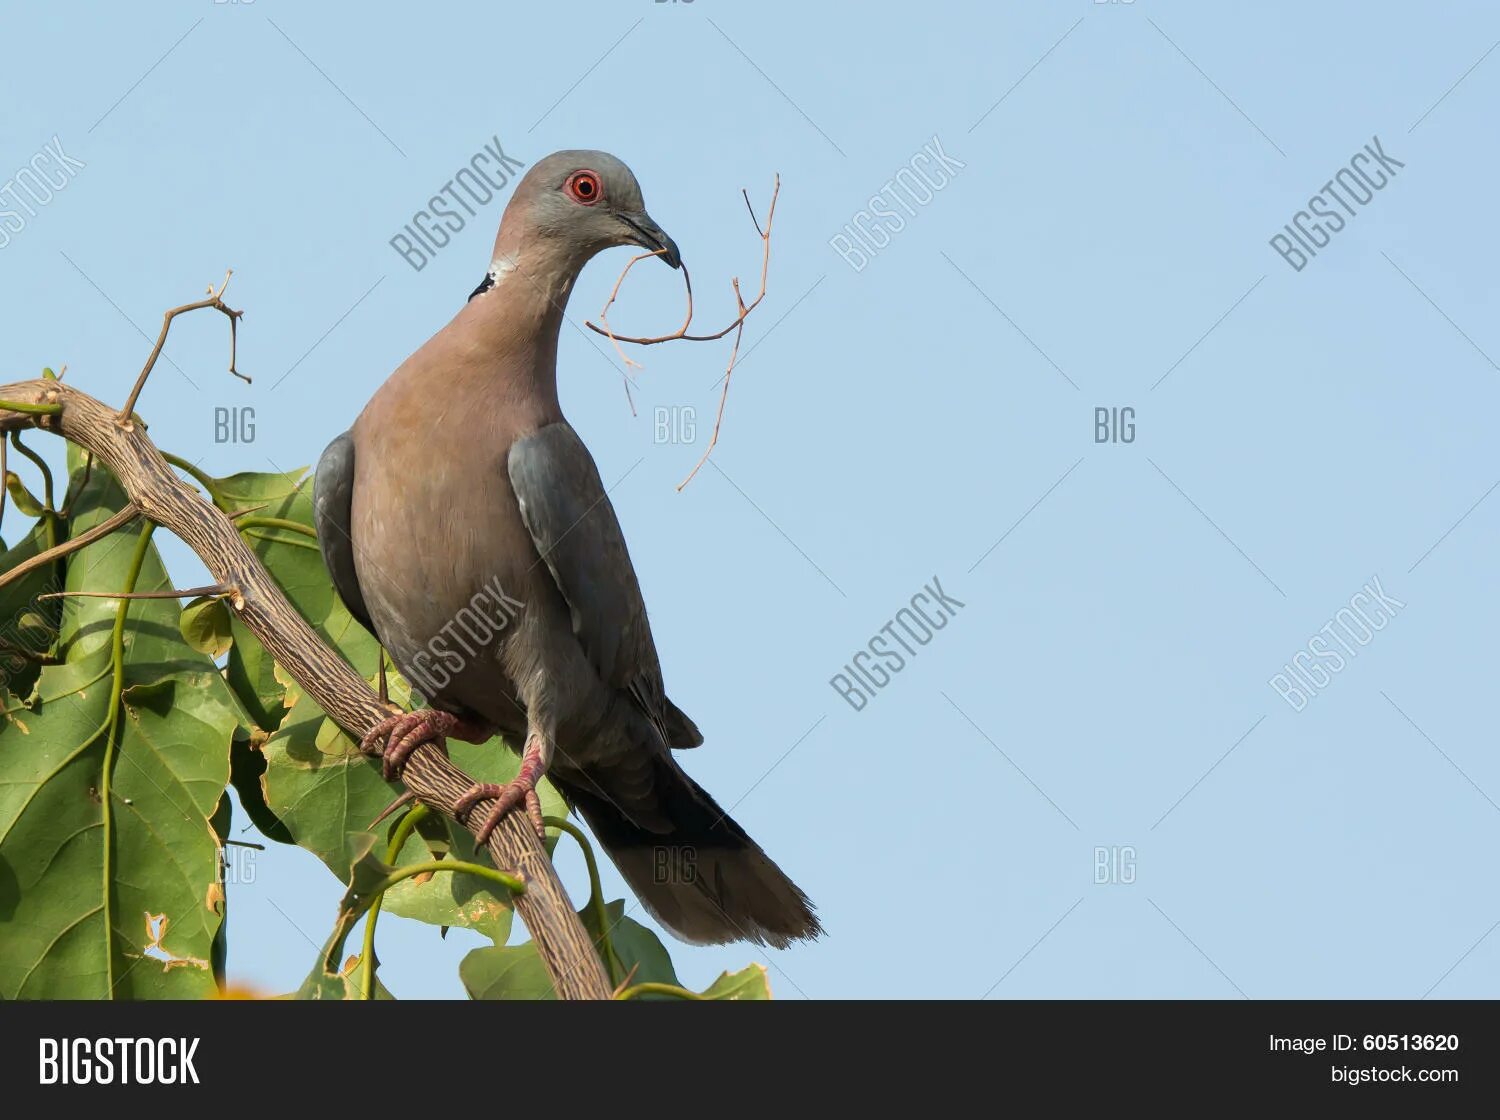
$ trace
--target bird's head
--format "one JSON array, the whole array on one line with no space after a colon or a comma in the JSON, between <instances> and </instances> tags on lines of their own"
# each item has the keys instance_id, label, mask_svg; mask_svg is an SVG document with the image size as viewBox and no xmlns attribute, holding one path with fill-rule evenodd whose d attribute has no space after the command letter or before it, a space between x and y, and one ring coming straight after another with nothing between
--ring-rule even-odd
<instances>
[{"instance_id":1,"label":"bird's head","mask_svg":"<svg viewBox=\"0 0 1500 1120\"><path fill-rule=\"evenodd\" d=\"M544 241L580 265L602 250L613 246L636 245L656 253L674 270L682 263L676 244L647 213L638 182L629 168L619 159L602 151L570 150L554 153L537 162L519 183L502 225L501 240L514 217L523 228L523 236Z\"/></svg>"}]
</instances>

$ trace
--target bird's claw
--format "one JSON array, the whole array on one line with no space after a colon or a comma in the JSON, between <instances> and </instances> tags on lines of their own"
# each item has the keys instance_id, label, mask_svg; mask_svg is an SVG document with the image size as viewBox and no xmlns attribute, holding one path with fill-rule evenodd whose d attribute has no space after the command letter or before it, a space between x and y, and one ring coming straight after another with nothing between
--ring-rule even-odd
<instances>
[{"instance_id":1,"label":"bird's claw","mask_svg":"<svg viewBox=\"0 0 1500 1120\"><path fill-rule=\"evenodd\" d=\"M394 714L379 722L361 739L360 748L363 753L381 756L383 777L388 781L397 780L412 752L423 743L429 743L446 754L446 736L456 728L460 721L454 715L432 709L422 709L417 711Z\"/></svg>"},{"instance_id":2,"label":"bird's claw","mask_svg":"<svg viewBox=\"0 0 1500 1120\"><path fill-rule=\"evenodd\" d=\"M366 831L372 831L383 821L397 811L405 806L416 802L416 795L410 790L406 790L384 808L366 827Z\"/></svg>"},{"instance_id":3,"label":"bird's claw","mask_svg":"<svg viewBox=\"0 0 1500 1120\"><path fill-rule=\"evenodd\" d=\"M455 816L461 819L481 801L493 799L494 804L476 834L477 844L484 846L495 829L508 813L524 804L526 814L539 839L545 841L545 830L539 797L536 791L536 780L524 767L516 779L502 785L487 783L475 783L454 805Z\"/></svg>"}]
</instances>

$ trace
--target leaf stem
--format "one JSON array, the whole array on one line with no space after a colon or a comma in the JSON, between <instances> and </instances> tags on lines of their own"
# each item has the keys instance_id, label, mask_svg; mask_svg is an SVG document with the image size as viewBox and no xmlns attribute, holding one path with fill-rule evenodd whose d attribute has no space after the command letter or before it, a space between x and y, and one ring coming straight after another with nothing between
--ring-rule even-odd
<instances>
[{"instance_id":1,"label":"leaf stem","mask_svg":"<svg viewBox=\"0 0 1500 1120\"><path fill-rule=\"evenodd\" d=\"M374 935L383 900L383 891L371 904L364 931L361 959L362 978L360 988L362 999L371 1000L375 999L374 964ZM424 804L418 803L402 817L393 833L386 855L386 863L393 866L415 826L431 812Z\"/></svg>"},{"instance_id":2,"label":"leaf stem","mask_svg":"<svg viewBox=\"0 0 1500 1120\"><path fill-rule=\"evenodd\" d=\"M0 409L34 415L56 415L61 413L62 407L60 403L50 403L44 404L16 401L0 400Z\"/></svg>"},{"instance_id":3,"label":"leaf stem","mask_svg":"<svg viewBox=\"0 0 1500 1120\"><path fill-rule=\"evenodd\" d=\"M625 989L613 998L620 1000L630 1000L646 994L666 995L685 1000L705 1000L710 998L678 986L662 982L643 982Z\"/></svg>"},{"instance_id":4,"label":"leaf stem","mask_svg":"<svg viewBox=\"0 0 1500 1120\"><path fill-rule=\"evenodd\" d=\"M518 877L480 864L449 859L419 862L396 870L371 891L367 899L361 899L354 909L343 916L345 926L343 934L334 940L325 956L325 972L329 961L337 961L342 955L347 932L383 893L408 878L427 873L446 872L472 874L503 886L514 895L525 894L526 883Z\"/></svg>"},{"instance_id":5,"label":"leaf stem","mask_svg":"<svg viewBox=\"0 0 1500 1120\"><path fill-rule=\"evenodd\" d=\"M581 829L564 818L547 816L542 819L545 826L553 827L572 836L581 847L589 878L591 891L589 905L594 911L600 932L599 949L612 985L625 977L625 968L613 947L597 863L589 841Z\"/></svg>"},{"instance_id":6,"label":"leaf stem","mask_svg":"<svg viewBox=\"0 0 1500 1120\"><path fill-rule=\"evenodd\" d=\"M191 463L181 457L166 451L162 449L161 454L169 464L188 474L206 490L217 506L218 503L218 491L215 479Z\"/></svg>"},{"instance_id":7,"label":"leaf stem","mask_svg":"<svg viewBox=\"0 0 1500 1120\"><path fill-rule=\"evenodd\" d=\"M22 442L19 431L11 431L10 436L12 445L38 468L43 478L43 521L45 528L46 545L48 549L55 548L57 544L57 516L54 506L54 480L50 469L42 457Z\"/></svg>"},{"instance_id":8,"label":"leaf stem","mask_svg":"<svg viewBox=\"0 0 1500 1120\"><path fill-rule=\"evenodd\" d=\"M283 544L288 546L311 550L318 551L317 544L296 536L281 536L261 531L247 531L243 536L272 543Z\"/></svg>"},{"instance_id":9,"label":"leaf stem","mask_svg":"<svg viewBox=\"0 0 1500 1120\"><path fill-rule=\"evenodd\" d=\"M112 778L120 721L121 703L124 684L124 631L130 600L122 599L118 605L111 635L111 657L113 673L105 735L105 748L100 787L103 833L103 905L105 916L107 978L110 998L114 996L114 925L111 903L113 865L111 842L113 833ZM140 534L127 576L125 591L133 591L140 577L155 525L148 521Z\"/></svg>"},{"instance_id":10,"label":"leaf stem","mask_svg":"<svg viewBox=\"0 0 1500 1120\"><path fill-rule=\"evenodd\" d=\"M516 895L525 894L526 884L520 877L480 864L449 859L420 862L397 869L380 884L373 893L379 895L408 878L431 872L448 872L473 874L505 887L511 893Z\"/></svg>"},{"instance_id":11,"label":"leaf stem","mask_svg":"<svg viewBox=\"0 0 1500 1120\"><path fill-rule=\"evenodd\" d=\"M53 476L46 462L34 451L25 445L21 440L19 431L11 431L11 444L37 467L43 478L44 491L43 504L49 511L53 508L54 489Z\"/></svg>"},{"instance_id":12,"label":"leaf stem","mask_svg":"<svg viewBox=\"0 0 1500 1120\"><path fill-rule=\"evenodd\" d=\"M310 527L299 522L283 518L269 517L248 516L237 520L236 525L241 528L255 527L281 529L316 539L316 532Z\"/></svg>"}]
</instances>

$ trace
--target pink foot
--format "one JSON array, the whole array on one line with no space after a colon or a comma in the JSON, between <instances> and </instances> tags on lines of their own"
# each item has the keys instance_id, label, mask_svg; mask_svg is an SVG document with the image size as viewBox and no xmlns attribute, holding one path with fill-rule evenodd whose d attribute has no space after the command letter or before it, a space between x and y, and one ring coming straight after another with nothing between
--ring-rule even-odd
<instances>
[{"instance_id":1,"label":"pink foot","mask_svg":"<svg viewBox=\"0 0 1500 1120\"><path fill-rule=\"evenodd\" d=\"M545 831L538 794L535 788L544 771L539 749L533 745L528 745L517 777L504 785L489 783L476 783L456 803L454 808L455 816L461 819L480 802L490 800L495 801L476 835L479 846L486 844L491 834L508 813L523 804L528 818L539 838L545 840Z\"/></svg>"},{"instance_id":2,"label":"pink foot","mask_svg":"<svg viewBox=\"0 0 1500 1120\"><path fill-rule=\"evenodd\" d=\"M422 709L417 711L394 714L377 724L361 739L360 748L366 754L381 754L383 775L387 781L397 780L410 755L421 743L430 743L446 753L446 738L450 736L471 742L485 742L490 736L486 729L468 723L450 713L431 709Z\"/></svg>"}]
</instances>

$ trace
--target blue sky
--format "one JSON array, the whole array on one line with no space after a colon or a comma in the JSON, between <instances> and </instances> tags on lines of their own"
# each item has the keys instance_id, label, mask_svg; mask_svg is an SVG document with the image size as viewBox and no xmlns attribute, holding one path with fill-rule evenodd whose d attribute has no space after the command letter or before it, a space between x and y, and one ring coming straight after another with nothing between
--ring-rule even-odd
<instances>
[{"instance_id":1,"label":"blue sky","mask_svg":"<svg viewBox=\"0 0 1500 1120\"><path fill-rule=\"evenodd\" d=\"M827 938L786 952L671 946L687 983L762 958L778 997L1491 997L1500 996L1500 905L1491 853L1500 842L1500 763L1493 749L1499 390L1493 123L1500 86L1500 16L1488 5L1133 3L788 4L354 5L183 1L149 6L38 4L8 13L0 171L8 179L56 138L81 168L0 247L0 334L9 378L67 362L72 382L122 400L167 307L195 298L231 266L246 386L227 376L221 318L182 319L139 407L159 443L219 474L310 465L391 370L448 319L483 275L507 187L418 272L388 242L488 142L527 164L560 147L604 147L627 161L694 272L701 325L728 322L735 274L753 291L760 253L739 189L763 211L773 174L782 174L768 297L749 322L714 463L678 493L711 428L726 348L682 343L643 352L632 418L608 342L565 326L559 355L563 407L598 459L629 540L672 694L708 737L684 762L818 902ZM341 888L310 854L276 847L231 896L233 975L270 991L295 985L329 926ZM964 607L858 712L828 682L935 576ZM1375 136L1400 168L1300 272L1267 244ZM829 242L933 139L963 167L857 272ZM1402 607L1297 711L1269 683L1373 579ZM381 925L382 976L399 996L458 996L457 962L475 940L388 917ZM676 274L642 267L611 317L632 334L671 330L681 317ZM569 307L575 325L596 314L629 252L615 249L587 268ZM254 442L215 442L215 409L254 408ZM1095 409L1134 408L1134 441L1096 443ZM656 412L694 421L692 442L657 441ZM165 555L184 586L198 581L194 559L173 541ZM560 870L581 899L582 864L565 853Z\"/></svg>"}]
</instances>

